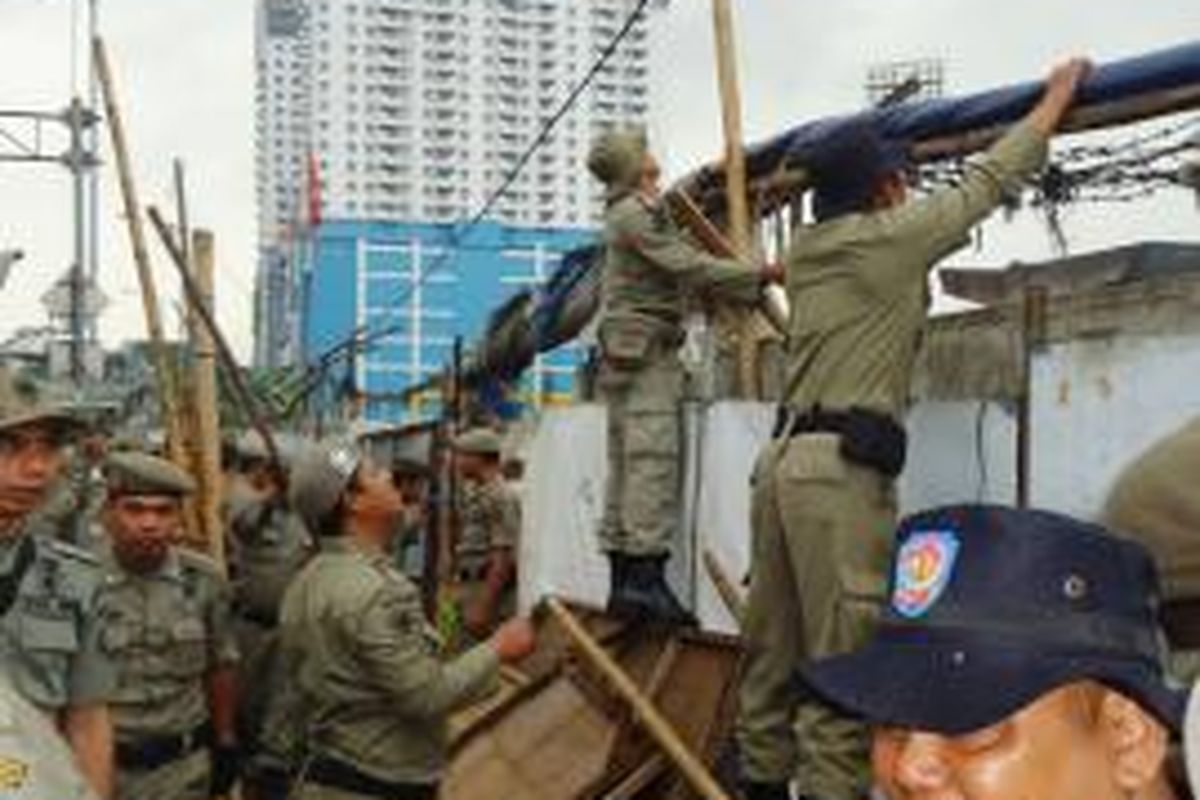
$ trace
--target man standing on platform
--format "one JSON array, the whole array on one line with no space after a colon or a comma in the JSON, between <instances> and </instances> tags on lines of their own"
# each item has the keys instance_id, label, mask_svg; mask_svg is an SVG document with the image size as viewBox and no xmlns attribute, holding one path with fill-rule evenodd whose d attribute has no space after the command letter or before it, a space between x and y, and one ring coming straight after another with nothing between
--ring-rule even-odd
<instances>
[{"instance_id":1,"label":"man standing on platform","mask_svg":"<svg viewBox=\"0 0 1200 800\"><path fill-rule=\"evenodd\" d=\"M681 446L681 406L685 376L678 354L684 338L682 323L688 294L711 295L714 299L752 304L759 302L765 283L782 278L777 266L756 271L734 260L717 258L695 246L673 223L659 199L660 168L640 131L606 133L596 141L588 158L589 171L606 186L605 246L600 327L600 359L596 385L607 408L608 472L600 539L610 561L611 583L608 605L611 614L685 625L693 619L668 586L664 573L678 525Z\"/></svg>"}]
</instances>

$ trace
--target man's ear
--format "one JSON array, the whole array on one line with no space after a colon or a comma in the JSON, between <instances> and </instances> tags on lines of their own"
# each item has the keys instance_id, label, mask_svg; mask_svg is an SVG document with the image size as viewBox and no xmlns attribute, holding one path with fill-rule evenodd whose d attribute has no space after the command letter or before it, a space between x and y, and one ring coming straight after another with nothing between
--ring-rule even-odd
<instances>
[{"instance_id":1,"label":"man's ear","mask_svg":"<svg viewBox=\"0 0 1200 800\"><path fill-rule=\"evenodd\" d=\"M1169 746L1169 735L1165 726L1137 703L1111 689L1105 689L1097 720L1101 735L1105 737L1118 786L1131 794L1146 789L1163 774Z\"/></svg>"}]
</instances>

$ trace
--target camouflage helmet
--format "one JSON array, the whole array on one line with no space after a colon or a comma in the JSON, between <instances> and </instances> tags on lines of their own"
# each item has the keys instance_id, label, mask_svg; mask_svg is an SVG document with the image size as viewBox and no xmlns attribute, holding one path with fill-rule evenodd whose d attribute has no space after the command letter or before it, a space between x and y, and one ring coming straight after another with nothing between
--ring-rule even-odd
<instances>
[{"instance_id":1,"label":"camouflage helmet","mask_svg":"<svg viewBox=\"0 0 1200 800\"><path fill-rule=\"evenodd\" d=\"M603 133L593 144L587 160L587 166L592 175L607 186L610 198L632 190L637 187L648 148L645 132L641 129L629 129Z\"/></svg>"},{"instance_id":2,"label":"camouflage helmet","mask_svg":"<svg viewBox=\"0 0 1200 800\"><path fill-rule=\"evenodd\" d=\"M15 374L7 368L0 368L0 433L35 424L51 425L65 432L76 433L82 428L79 421L66 407L52 404L46 399L44 388L28 376Z\"/></svg>"},{"instance_id":3,"label":"camouflage helmet","mask_svg":"<svg viewBox=\"0 0 1200 800\"><path fill-rule=\"evenodd\" d=\"M298 513L309 530L319 534L330 514L336 509L362 463L364 458L362 450L353 439L334 439L309 447L298 455L292 468L289 489L289 501L293 509Z\"/></svg>"}]
</instances>

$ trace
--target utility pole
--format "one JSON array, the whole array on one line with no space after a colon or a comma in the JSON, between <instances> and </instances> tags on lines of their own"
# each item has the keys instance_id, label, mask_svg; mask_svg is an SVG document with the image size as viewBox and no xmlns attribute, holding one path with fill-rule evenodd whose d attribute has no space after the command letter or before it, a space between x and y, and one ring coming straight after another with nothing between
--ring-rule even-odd
<instances>
[{"instance_id":1,"label":"utility pole","mask_svg":"<svg viewBox=\"0 0 1200 800\"><path fill-rule=\"evenodd\" d=\"M84 109L80 97L73 97L69 112L69 121L71 136L69 164L73 177L74 229L74 260L71 267L70 286L70 375L76 390L81 389L85 378L84 354L85 350L84 312L85 292L85 196L86 180L84 168Z\"/></svg>"},{"instance_id":2,"label":"utility pole","mask_svg":"<svg viewBox=\"0 0 1200 800\"><path fill-rule=\"evenodd\" d=\"M84 268L87 256L86 222L86 182L99 163L94 149L87 145L89 132L95 128L98 118L92 109L85 106L79 97L74 97L66 109L58 112L0 109L0 163L48 163L61 165L71 171L73 182L72 214L73 218L73 260L68 274L69 308L68 314L70 375L77 389L81 387L85 376L84 358L87 344L92 340L87 321L92 315ZM47 127L62 126L69 135L66 152L52 152L46 136Z\"/></svg>"}]
</instances>

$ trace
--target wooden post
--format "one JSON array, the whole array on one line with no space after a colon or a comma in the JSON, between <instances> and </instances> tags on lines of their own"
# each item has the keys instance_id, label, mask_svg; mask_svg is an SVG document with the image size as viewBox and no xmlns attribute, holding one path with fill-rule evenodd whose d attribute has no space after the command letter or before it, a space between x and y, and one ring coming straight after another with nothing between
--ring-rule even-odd
<instances>
[{"instance_id":1,"label":"wooden post","mask_svg":"<svg viewBox=\"0 0 1200 800\"><path fill-rule=\"evenodd\" d=\"M725 190L727 204L729 235L735 251L753 259L756 253L750 224L740 90L737 71L735 34L731 0L712 0L715 51L724 138ZM737 394L748 397L757 395L757 371L755 361L759 331L752 313L726 311L718 320L717 327L733 340L732 352L736 355Z\"/></svg>"},{"instance_id":2,"label":"wooden post","mask_svg":"<svg viewBox=\"0 0 1200 800\"><path fill-rule=\"evenodd\" d=\"M554 598L548 598L547 603L549 610L575 645L584 659L595 667L630 706L636 719L672 762L695 792L707 800L731 800L703 764L689 749L668 721L629 677L616 661L593 639L561 602Z\"/></svg>"},{"instance_id":3,"label":"wooden post","mask_svg":"<svg viewBox=\"0 0 1200 800\"><path fill-rule=\"evenodd\" d=\"M203 324L196 324L193 333L194 358L193 362L200 487L199 513L206 536L210 554L224 569L225 557L221 513L220 425L217 398L216 369L216 350L212 334ZM210 231L196 230L193 235L192 253L197 287L203 303L211 313L214 306L214 237Z\"/></svg>"},{"instance_id":4,"label":"wooden post","mask_svg":"<svg viewBox=\"0 0 1200 800\"><path fill-rule=\"evenodd\" d=\"M124 210L140 287L152 362L157 376L160 390L161 413L166 434L169 459L182 467L187 466L173 376L168 360L162 323L136 187L134 182L125 133L116 94L115 83L102 39L96 36L93 40L93 57L102 94L118 175Z\"/></svg>"},{"instance_id":5,"label":"wooden post","mask_svg":"<svg viewBox=\"0 0 1200 800\"><path fill-rule=\"evenodd\" d=\"M1043 342L1046 334L1046 320L1048 296L1045 286L1025 285L1021 303L1022 390L1018 405L1016 470L1017 474L1017 492L1016 505L1020 508L1028 508L1030 501L1030 489L1032 481L1032 431L1033 361L1034 349Z\"/></svg>"},{"instance_id":6,"label":"wooden post","mask_svg":"<svg viewBox=\"0 0 1200 800\"><path fill-rule=\"evenodd\" d=\"M730 237L737 252L752 254L746 184L746 172L742 129L740 88L738 82L733 18L730 0L713 0L712 6L715 39L718 85L720 95L725 145L726 191L728 204Z\"/></svg>"}]
</instances>

